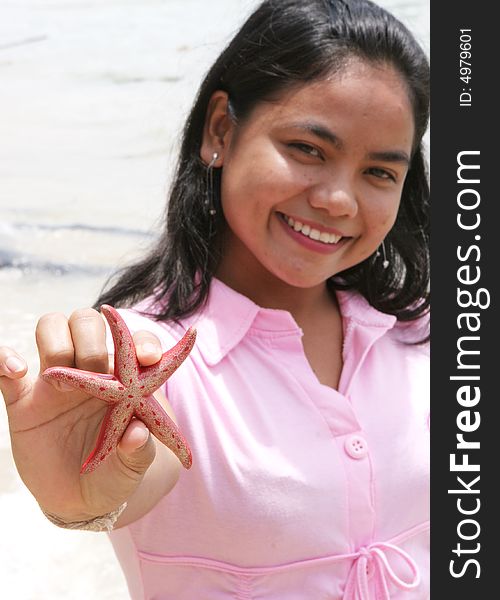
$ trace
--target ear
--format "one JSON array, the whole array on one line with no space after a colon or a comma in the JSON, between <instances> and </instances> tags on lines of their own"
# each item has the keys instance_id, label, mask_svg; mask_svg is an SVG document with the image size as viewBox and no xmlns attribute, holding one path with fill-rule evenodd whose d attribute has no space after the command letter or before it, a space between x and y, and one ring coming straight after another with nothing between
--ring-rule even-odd
<instances>
[{"instance_id":1,"label":"ear","mask_svg":"<svg viewBox=\"0 0 500 600\"><path fill-rule=\"evenodd\" d=\"M234 127L234 124L229 114L228 107L228 95L225 91L217 90L212 95L208 104L203 133L203 137L200 152L200 156L203 162L207 165L212 161L214 153L218 153L218 157L214 164L215 167L221 167L224 161L224 154L228 147Z\"/></svg>"}]
</instances>

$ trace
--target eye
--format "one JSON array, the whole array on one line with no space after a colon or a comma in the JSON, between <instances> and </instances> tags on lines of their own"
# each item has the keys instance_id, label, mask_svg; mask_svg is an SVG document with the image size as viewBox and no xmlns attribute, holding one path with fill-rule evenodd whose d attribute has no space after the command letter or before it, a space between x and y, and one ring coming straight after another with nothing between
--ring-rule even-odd
<instances>
[{"instance_id":1,"label":"eye","mask_svg":"<svg viewBox=\"0 0 500 600\"><path fill-rule=\"evenodd\" d=\"M372 175L382 180L386 180L396 182L396 176L391 172L385 169L376 167L368 168L367 172Z\"/></svg>"},{"instance_id":2,"label":"eye","mask_svg":"<svg viewBox=\"0 0 500 600\"><path fill-rule=\"evenodd\" d=\"M292 142L287 145L291 148L296 149L305 154L311 157L323 159L323 157L321 153L318 149L311 145L303 142Z\"/></svg>"}]
</instances>

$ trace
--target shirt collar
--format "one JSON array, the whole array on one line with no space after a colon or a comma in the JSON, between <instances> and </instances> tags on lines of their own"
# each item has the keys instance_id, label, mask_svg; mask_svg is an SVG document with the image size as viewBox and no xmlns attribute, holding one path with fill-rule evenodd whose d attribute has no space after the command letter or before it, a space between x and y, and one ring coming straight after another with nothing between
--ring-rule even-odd
<instances>
[{"instance_id":1,"label":"shirt collar","mask_svg":"<svg viewBox=\"0 0 500 600\"><path fill-rule=\"evenodd\" d=\"M280 334L302 336L302 331L290 313L284 310L269 309L260 307L247 297L229 287L214 277L211 283L207 304L200 313L197 321L188 323L197 328L198 334L196 344L206 363L212 366L217 364L234 348L238 345L251 329L262 337ZM367 328L375 328L380 336L382 330L390 329L396 323L396 317L382 313L374 308L360 295L351 291L336 291L343 320L349 319Z\"/></svg>"},{"instance_id":2,"label":"shirt collar","mask_svg":"<svg viewBox=\"0 0 500 600\"><path fill-rule=\"evenodd\" d=\"M370 328L381 328L386 330L392 328L395 324L397 320L396 316L384 313L376 309L359 293L350 290L348 291L335 291L343 320L348 319L356 322L357 324L366 326Z\"/></svg>"}]
</instances>

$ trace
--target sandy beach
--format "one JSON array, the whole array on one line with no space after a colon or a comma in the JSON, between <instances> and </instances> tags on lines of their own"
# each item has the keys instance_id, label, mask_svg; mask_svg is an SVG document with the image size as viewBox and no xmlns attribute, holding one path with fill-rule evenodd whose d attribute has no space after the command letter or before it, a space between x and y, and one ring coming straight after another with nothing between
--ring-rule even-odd
<instances>
[{"instance_id":1,"label":"sandy beach","mask_svg":"<svg viewBox=\"0 0 500 600\"><path fill-rule=\"evenodd\" d=\"M38 319L44 312L59 311L69 314L74 308L92 305L108 275L140 254L154 237L162 212L182 125L203 73L257 2L253 0L27 0L0 0L0 132L0 344L13 346L27 358L32 375L39 371L33 332ZM61 531L46 521L16 472L11 453L4 405L0 401L0 509L2 517L2 538L0 544L0 600L127 600L126 583L105 534ZM412 29L428 51L429 0L386 0L380 3L394 11Z\"/></svg>"}]
</instances>

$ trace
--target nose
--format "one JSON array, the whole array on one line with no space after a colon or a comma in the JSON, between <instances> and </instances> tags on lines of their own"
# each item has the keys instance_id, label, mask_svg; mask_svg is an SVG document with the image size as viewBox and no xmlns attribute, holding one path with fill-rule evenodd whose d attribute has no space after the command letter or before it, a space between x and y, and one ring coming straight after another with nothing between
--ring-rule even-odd
<instances>
[{"instance_id":1,"label":"nose","mask_svg":"<svg viewBox=\"0 0 500 600\"><path fill-rule=\"evenodd\" d=\"M338 176L334 176L329 179L313 186L309 192L309 203L313 208L326 210L329 215L337 217L346 217L353 218L358 213L358 203L354 186L346 178L342 178Z\"/></svg>"}]
</instances>

